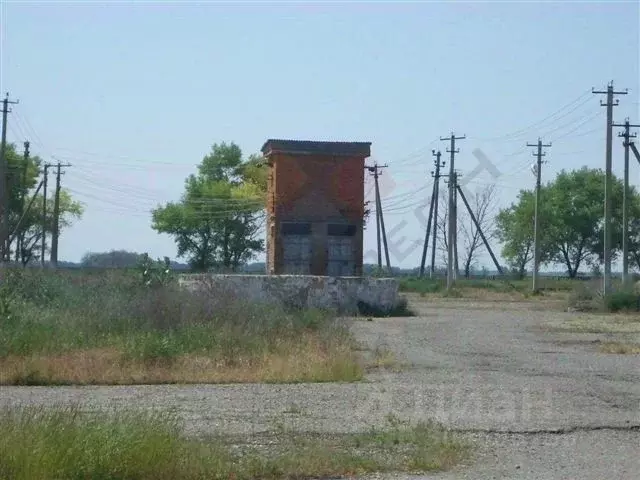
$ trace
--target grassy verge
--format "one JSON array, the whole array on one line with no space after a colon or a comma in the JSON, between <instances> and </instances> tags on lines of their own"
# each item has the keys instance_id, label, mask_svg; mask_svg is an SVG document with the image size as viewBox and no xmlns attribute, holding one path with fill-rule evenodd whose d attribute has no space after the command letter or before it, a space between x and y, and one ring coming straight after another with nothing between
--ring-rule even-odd
<instances>
[{"instance_id":1,"label":"grassy verge","mask_svg":"<svg viewBox=\"0 0 640 480\"><path fill-rule=\"evenodd\" d=\"M400 290L404 292L418 293L422 296L433 295L441 296L451 298L470 298L485 299L489 300L494 299L502 299L508 296L515 296L518 298L522 298L528 295L528 290L531 284L524 281L518 281L474 279L465 279L463 278L456 280L454 289L447 291L445 279L437 279L409 277L401 279L400 284Z\"/></svg>"},{"instance_id":2,"label":"grassy verge","mask_svg":"<svg viewBox=\"0 0 640 480\"><path fill-rule=\"evenodd\" d=\"M4 280L0 297L0 384L131 384L138 383L354 381L362 378L363 369L353 350L353 340L345 323L326 312L307 310L288 310L271 306L250 304L228 292L211 287L198 292L188 292L171 283L149 287L131 273L103 272L98 274L17 270Z\"/></svg>"},{"instance_id":3,"label":"grassy verge","mask_svg":"<svg viewBox=\"0 0 640 480\"><path fill-rule=\"evenodd\" d=\"M362 474L370 472L401 471L420 472L446 470L467 458L470 446L436 425L424 424L413 427L396 423L388 429L353 435L336 435L330 436L291 434L281 435L266 449L244 443L233 445L231 439L217 438L207 441L190 440L182 436L179 424L172 416L161 413L120 412L110 415L86 415L73 408L59 408L54 410L28 409L6 409L0 412L0 477L21 480L100 478L137 480L156 479L243 479L300 478Z\"/></svg>"}]
</instances>

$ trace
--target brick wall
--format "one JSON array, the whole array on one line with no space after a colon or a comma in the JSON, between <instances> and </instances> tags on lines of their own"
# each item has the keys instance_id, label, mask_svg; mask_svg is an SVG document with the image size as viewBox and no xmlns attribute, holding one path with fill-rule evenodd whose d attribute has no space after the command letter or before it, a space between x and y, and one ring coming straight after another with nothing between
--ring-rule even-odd
<instances>
[{"instance_id":1,"label":"brick wall","mask_svg":"<svg viewBox=\"0 0 640 480\"><path fill-rule=\"evenodd\" d=\"M326 229L328 223L348 222L358 226L354 240L354 256L356 263L356 274L361 275L362 259L362 223L364 212L364 157L357 157L314 155L297 155L282 153L275 153L269 157L270 162L269 187L267 206L269 218L267 226L267 264L270 269L269 273L278 273L274 267L282 263L282 245L278 232L280 221L302 221L314 223L312 237L314 256L312 262L312 273L322 275L326 264Z\"/></svg>"}]
</instances>

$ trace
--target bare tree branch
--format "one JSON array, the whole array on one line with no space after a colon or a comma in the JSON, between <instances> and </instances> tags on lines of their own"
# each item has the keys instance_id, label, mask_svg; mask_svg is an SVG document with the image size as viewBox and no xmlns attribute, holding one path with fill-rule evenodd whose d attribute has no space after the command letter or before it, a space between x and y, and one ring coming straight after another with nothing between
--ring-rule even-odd
<instances>
[{"instance_id":1,"label":"bare tree branch","mask_svg":"<svg viewBox=\"0 0 640 480\"><path fill-rule=\"evenodd\" d=\"M462 242L464 247L462 256L464 268L464 276L468 279L476 264L478 256L485 247L480 234L474 223L472 218L466 208L459 209L458 220L458 228L461 232ZM494 222L496 210L496 187L492 184L476 190L469 201L471 210L488 242L495 237L495 233Z\"/></svg>"}]
</instances>

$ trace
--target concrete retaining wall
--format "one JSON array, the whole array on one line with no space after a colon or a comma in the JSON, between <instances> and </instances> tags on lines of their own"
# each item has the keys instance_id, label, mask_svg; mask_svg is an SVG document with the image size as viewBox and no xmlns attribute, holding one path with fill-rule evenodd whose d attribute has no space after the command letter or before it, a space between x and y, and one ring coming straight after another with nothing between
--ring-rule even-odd
<instances>
[{"instance_id":1,"label":"concrete retaining wall","mask_svg":"<svg viewBox=\"0 0 640 480\"><path fill-rule=\"evenodd\" d=\"M227 291L249 301L276 303L300 307L333 309L343 313L356 313L360 303L385 312L397 305L399 282L394 278L348 277L335 277L288 275L200 275L190 274L180 276L180 284L190 289L210 288L214 291Z\"/></svg>"}]
</instances>

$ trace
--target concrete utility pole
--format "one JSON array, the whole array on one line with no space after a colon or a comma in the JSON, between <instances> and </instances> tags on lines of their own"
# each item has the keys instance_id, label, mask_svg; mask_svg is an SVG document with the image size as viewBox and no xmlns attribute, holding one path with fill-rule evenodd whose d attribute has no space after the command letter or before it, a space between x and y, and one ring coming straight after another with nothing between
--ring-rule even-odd
<instances>
[{"instance_id":1,"label":"concrete utility pole","mask_svg":"<svg viewBox=\"0 0 640 480\"><path fill-rule=\"evenodd\" d=\"M439 190L438 186L440 174L440 167L445 165L440 162L441 152L439 151L436 153L434 149L431 154L437 158L434 162L436 170L430 172L434 180L429 213L426 232L420 268L419 276L422 277L424 273L426 258L431 230L433 227L433 240L432 251L435 255L437 222L437 206ZM434 276L432 271L430 276ZM431 269L433 270L433 263Z\"/></svg>"},{"instance_id":2,"label":"concrete utility pole","mask_svg":"<svg viewBox=\"0 0 640 480\"><path fill-rule=\"evenodd\" d=\"M53 220L52 242L50 262L53 267L56 268L58 261L58 251L59 229L59 221L60 193L61 167L70 167L70 164L61 164L59 161L56 166L57 167L55 199L54 203Z\"/></svg>"},{"instance_id":3,"label":"concrete utility pole","mask_svg":"<svg viewBox=\"0 0 640 480\"><path fill-rule=\"evenodd\" d=\"M24 145L23 161L22 176L20 185L21 189L20 195L21 205L21 217L25 215L25 210L27 191L27 187L26 183L28 170L30 150L30 142L25 140ZM22 255L23 244L24 240L24 235L19 234L16 238L16 251L15 258L18 263Z\"/></svg>"},{"instance_id":4,"label":"concrete utility pole","mask_svg":"<svg viewBox=\"0 0 640 480\"><path fill-rule=\"evenodd\" d=\"M380 238L382 233L382 239L384 246L386 264L388 269L390 270L390 263L385 226L379 190L379 184L378 179L381 174L380 170L389 166L385 165L379 166L377 163L372 166L365 166L374 177L375 185L376 216L377 232L377 243L378 263L378 267L382 269L381 246Z\"/></svg>"},{"instance_id":5,"label":"concrete utility pole","mask_svg":"<svg viewBox=\"0 0 640 480\"><path fill-rule=\"evenodd\" d=\"M541 158L547 154L542 151L543 147L551 147L551 143L544 145L539 137L537 144L526 143L528 147L537 147L537 151L532 154L537 158L535 175L536 177L535 204L534 223L534 266L532 280L532 289L533 293L537 293L538 289L538 275L540 259L539 228L539 207L541 183L541 171L543 162Z\"/></svg>"},{"instance_id":6,"label":"concrete utility pole","mask_svg":"<svg viewBox=\"0 0 640 480\"><path fill-rule=\"evenodd\" d=\"M618 100L614 100L614 95L620 95L627 94L629 91L619 92L614 91L613 80L608 85L606 91L597 91L592 88L592 93L597 94L606 94L607 98L606 102L601 102L601 106L607 106L606 135L605 180L604 217L604 266L603 293L605 296L611 293L612 230L611 220L612 184L612 139L613 117L613 107L619 104Z\"/></svg>"},{"instance_id":7,"label":"concrete utility pole","mask_svg":"<svg viewBox=\"0 0 640 480\"><path fill-rule=\"evenodd\" d=\"M439 180L441 176L440 169L445 167L446 162L440 162L441 155L441 151L432 151L432 153L436 158L436 170L434 176L434 187L435 191L434 196L435 197L434 214L433 234L432 243L432 252L430 273L430 277L433 278L435 274L435 259L436 253L437 231L438 208L439 202Z\"/></svg>"},{"instance_id":8,"label":"concrete utility pole","mask_svg":"<svg viewBox=\"0 0 640 480\"><path fill-rule=\"evenodd\" d=\"M449 178L449 197L448 220L448 258L447 289L453 285L453 281L457 278L457 214L456 210L457 202L457 197L455 171L455 154L460 152L455 147L456 140L466 139L465 135L457 138L453 132L449 137L440 137L440 141L450 141L450 147L446 151L450 153Z\"/></svg>"},{"instance_id":9,"label":"concrete utility pole","mask_svg":"<svg viewBox=\"0 0 640 480\"><path fill-rule=\"evenodd\" d=\"M616 127L623 127L625 132L619 132L617 136L624 138L623 144L625 152L624 159L624 179L623 202L623 227L622 234L623 266L622 281L625 286L629 281L629 260L628 245L629 225L628 212L629 190L629 159L630 139L636 137L635 133L631 134L629 129L640 127L640 125L631 125L627 117L624 124L612 124Z\"/></svg>"},{"instance_id":10,"label":"concrete utility pole","mask_svg":"<svg viewBox=\"0 0 640 480\"><path fill-rule=\"evenodd\" d=\"M457 178L458 174L455 170L452 175L441 175L449 179L444 181L449 184L449 208L447 234L447 291L454 285L455 276L454 273L455 269L454 264L454 249L453 245L454 237L453 231L455 227L454 227L451 219L452 217L451 209L452 205L451 188L457 191Z\"/></svg>"},{"instance_id":11,"label":"concrete utility pole","mask_svg":"<svg viewBox=\"0 0 640 480\"><path fill-rule=\"evenodd\" d=\"M41 220L42 222L41 229L42 227L41 250L41 267L44 268L45 266L46 234L46 222L47 208L46 209L47 198L48 169L54 165L50 164L45 164L44 167L43 190L42 218Z\"/></svg>"},{"instance_id":12,"label":"concrete utility pole","mask_svg":"<svg viewBox=\"0 0 640 480\"><path fill-rule=\"evenodd\" d=\"M9 213L8 202L9 198L8 187L8 167L6 155L7 116L11 111L9 107L10 104L18 104L20 101L13 101L9 100L9 95L7 92L2 104L2 125L0 145L0 261L4 263L9 259L8 231L9 225Z\"/></svg>"}]
</instances>

